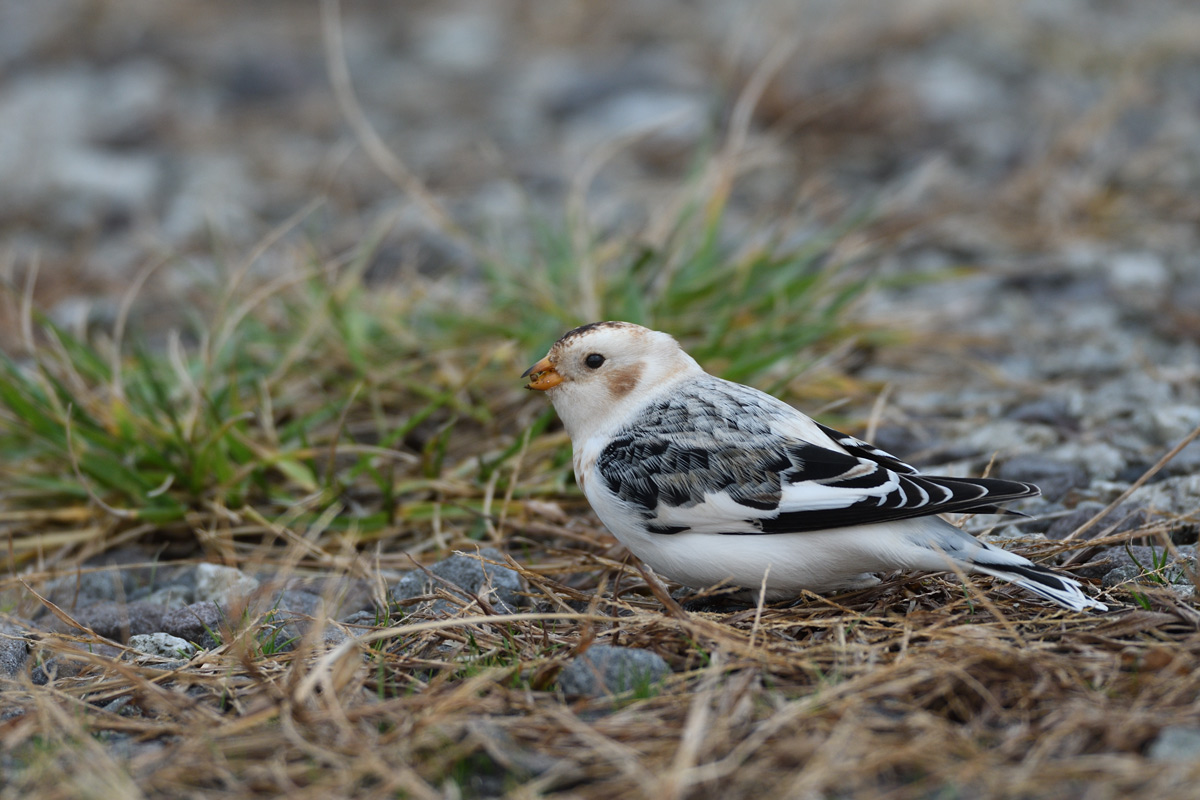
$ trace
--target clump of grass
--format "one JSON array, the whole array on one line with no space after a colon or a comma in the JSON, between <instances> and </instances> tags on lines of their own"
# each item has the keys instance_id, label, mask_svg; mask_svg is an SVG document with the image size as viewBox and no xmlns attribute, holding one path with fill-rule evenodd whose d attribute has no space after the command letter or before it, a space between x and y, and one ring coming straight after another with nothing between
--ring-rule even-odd
<instances>
[{"instance_id":1,"label":"clump of grass","mask_svg":"<svg viewBox=\"0 0 1200 800\"><path fill-rule=\"evenodd\" d=\"M483 274L487 306L467 310L432 291L414 275L404 284L367 287L362 278L380 237L368 242L339 269L299 267L271 283L252 285L242 269L205 303L209 320L170 334L165 347L151 348L142 341L115 337L73 335L23 303L27 330L37 331L23 353L0 353L0 444L8 455L0 479L11 500L0 521L59 521L58 539L16 539L17 561L55 542L83 543L91 534L133 529L170 531L184 538L197 528L263 530L269 520L284 520L282 528L319 526L367 540L429 536L444 546L443 526L470 537L495 536L492 501L562 487L566 460L561 441L543 462L537 442L531 464L540 478L513 483L513 467L554 417L542 407L532 417L515 376L567 327L587 321L568 276L579 269L559 244L569 237L546 234L531 261L492 259ZM792 249L764 246L742 254L720 245L720 213L699 217L685 211L663 245L638 249L610 237L580 256L594 261L600 251L614 253L589 280L601 317L627 319L671 330L716 370L737 380L752 380L781 365L792 375L816 352L857 333L844 318L848 303L868 285L863 276L843 273L828 259L836 231Z\"/></svg>"},{"instance_id":2,"label":"clump of grass","mask_svg":"<svg viewBox=\"0 0 1200 800\"><path fill-rule=\"evenodd\" d=\"M739 251L722 241L720 215L686 207L662 242L600 242L583 254L571 246L570 238L541 228L537 257L516 277L508 265L492 266L486 273L494 303L520 321L516 331L522 341L545 347L569 328L601 319L618 319L672 332L699 361L732 381L752 381L781 364L794 375L814 354L814 347L865 333L846 316L847 307L870 285L862 273L829 259L844 230L825 230L798 244L771 243ZM581 260L591 266L581 270Z\"/></svg>"}]
</instances>

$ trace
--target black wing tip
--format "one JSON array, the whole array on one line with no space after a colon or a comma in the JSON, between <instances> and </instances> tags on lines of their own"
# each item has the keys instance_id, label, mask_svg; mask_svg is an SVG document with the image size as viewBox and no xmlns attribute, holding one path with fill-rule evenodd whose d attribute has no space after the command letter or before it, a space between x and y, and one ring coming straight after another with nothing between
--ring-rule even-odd
<instances>
[{"instance_id":1,"label":"black wing tip","mask_svg":"<svg viewBox=\"0 0 1200 800\"><path fill-rule=\"evenodd\" d=\"M1008 581L1032 593L1070 610L1078 612L1093 609L1103 612L1108 610L1107 605L1090 597L1082 591L1082 586L1077 580L1036 564L1001 564L975 562L973 566L980 571Z\"/></svg>"},{"instance_id":2,"label":"black wing tip","mask_svg":"<svg viewBox=\"0 0 1200 800\"><path fill-rule=\"evenodd\" d=\"M647 523L644 528L648 533L658 535L673 535L691 530L686 526L681 526L663 525L655 523Z\"/></svg>"},{"instance_id":3,"label":"black wing tip","mask_svg":"<svg viewBox=\"0 0 1200 800\"><path fill-rule=\"evenodd\" d=\"M929 482L952 492L955 498L946 504L944 510L971 513L994 513L1027 516L1021 512L1013 511L1003 508L1004 504L1018 500L1036 497L1042 494L1038 486L1026 482L992 478L952 478L940 476L919 475L910 477L905 475L909 480ZM965 495L972 489L978 492L974 498Z\"/></svg>"}]
</instances>

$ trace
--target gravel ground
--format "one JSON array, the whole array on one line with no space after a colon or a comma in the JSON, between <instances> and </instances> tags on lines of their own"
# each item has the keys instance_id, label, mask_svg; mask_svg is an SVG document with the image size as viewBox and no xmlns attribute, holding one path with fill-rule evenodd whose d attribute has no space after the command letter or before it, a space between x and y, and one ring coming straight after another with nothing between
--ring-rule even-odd
<instances>
[{"instance_id":1,"label":"gravel ground","mask_svg":"<svg viewBox=\"0 0 1200 800\"><path fill-rule=\"evenodd\" d=\"M614 141L624 141L598 168L585 192L589 219L596 228L648 226L690 172L695 154L732 125L737 99L767 55L794 41L751 116L744 165L722 231L731 241L768 229L810 230L869 204L872 260L891 288L875 290L859 308L862 317L912 332L909 341L858 366L856 376L891 386L876 440L923 465L1034 480L1046 494L1023 508L1038 518L1001 532L1068 536L1200 424L1200 9L1190 2L942 2L565 3L496 1L344 4L342 26L350 74L369 124L458 226L519 252L529 215L560 216L584 165ZM330 254L343 253L385 220L390 231L369 276L381 281L413 264L426 274L472 273L472 255L444 234L421 197L400 190L363 151L330 89L317 4L215 2L187 7L145 0L41 0L0 4L0 269L17 284L34 259L41 265L36 300L66 325L107 324L137 270L165 256L178 259L148 286L141 319L151 329L166 322L188 290L217 274L215 250L241 252L316 197L323 200L303 232ZM281 629L318 614L322 595L232 571L217 575L193 569L150 577L129 571L52 588L51 595L99 633L116 637L162 633L195 642L236 602L252 596L279 608ZM1100 527L1163 520L1186 558L1200 522L1200 441L1185 449ZM345 586L335 620L369 625L370 586ZM0 640L0 669L11 674L22 662L10 639ZM176 639L136 640L150 652L171 652ZM426 579L414 574L400 590L414 598ZM0 322L0 337L17 333L10 318ZM957 280L923 281L954 269Z\"/></svg>"}]
</instances>

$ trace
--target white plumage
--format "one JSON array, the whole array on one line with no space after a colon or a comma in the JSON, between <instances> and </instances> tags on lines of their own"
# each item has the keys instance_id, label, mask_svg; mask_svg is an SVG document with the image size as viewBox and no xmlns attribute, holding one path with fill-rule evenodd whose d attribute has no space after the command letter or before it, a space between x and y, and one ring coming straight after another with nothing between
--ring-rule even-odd
<instances>
[{"instance_id":1,"label":"white plumage","mask_svg":"<svg viewBox=\"0 0 1200 800\"><path fill-rule=\"evenodd\" d=\"M697 589L722 582L757 591L765 580L768 599L791 598L804 589L819 592L870 585L878 580L872 573L894 570L944 571L950 569L996 575L1069 609L1106 608L1082 592L1079 582L1034 564L1022 556L982 543L936 516L946 512L1003 513L999 504L1040 494L1035 485L1015 481L927 476L882 450L819 424L771 395L708 375L669 335L624 322L599 322L569 331L526 373L528 388L546 391L573 441L575 477L600 519L633 554L662 575Z\"/></svg>"}]
</instances>

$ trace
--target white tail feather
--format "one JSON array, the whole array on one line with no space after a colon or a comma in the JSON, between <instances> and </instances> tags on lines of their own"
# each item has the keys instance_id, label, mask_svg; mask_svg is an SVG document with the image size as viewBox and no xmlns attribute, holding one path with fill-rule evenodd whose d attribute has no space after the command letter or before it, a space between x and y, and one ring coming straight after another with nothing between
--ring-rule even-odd
<instances>
[{"instance_id":1,"label":"white tail feather","mask_svg":"<svg viewBox=\"0 0 1200 800\"><path fill-rule=\"evenodd\" d=\"M970 564L972 570L1005 580L1072 611L1081 611L1091 608L1101 611L1107 611L1107 606L1083 593L1080 582L1029 562L1025 565L999 564L983 564L975 562Z\"/></svg>"}]
</instances>

